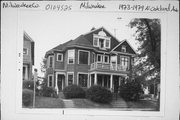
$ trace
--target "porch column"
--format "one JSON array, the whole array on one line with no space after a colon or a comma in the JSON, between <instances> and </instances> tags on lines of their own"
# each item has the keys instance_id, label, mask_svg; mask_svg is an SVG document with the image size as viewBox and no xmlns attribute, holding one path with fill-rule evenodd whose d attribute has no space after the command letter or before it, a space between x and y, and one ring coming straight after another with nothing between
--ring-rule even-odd
<instances>
[{"instance_id":1,"label":"porch column","mask_svg":"<svg viewBox=\"0 0 180 120\"><path fill-rule=\"evenodd\" d=\"M57 92L58 95L59 92L57 84L58 74L56 74L55 83L55 88Z\"/></svg>"},{"instance_id":2,"label":"porch column","mask_svg":"<svg viewBox=\"0 0 180 120\"><path fill-rule=\"evenodd\" d=\"M113 91L113 75L111 73L110 78L110 89L112 93Z\"/></svg>"},{"instance_id":3,"label":"porch column","mask_svg":"<svg viewBox=\"0 0 180 120\"><path fill-rule=\"evenodd\" d=\"M97 73L95 73L95 74L94 78L95 76L94 83L96 86L97 84Z\"/></svg>"},{"instance_id":4,"label":"porch column","mask_svg":"<svg viewBox=\"0 0 180 120\"><path fill-rule=\"evenodd\" d=\"M91 87L91 75L90 73L89 80L89 87Z\"/></svg>"}]
</instances>

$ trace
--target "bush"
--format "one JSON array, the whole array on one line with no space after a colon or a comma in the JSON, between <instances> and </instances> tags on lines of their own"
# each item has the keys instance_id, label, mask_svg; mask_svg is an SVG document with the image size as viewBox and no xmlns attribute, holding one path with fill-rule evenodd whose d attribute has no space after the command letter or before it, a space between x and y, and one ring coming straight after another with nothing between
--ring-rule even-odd
<instances>
[{"instance_id":1,"label":"bush","mask_svg":"<svg viewBox=\"0 0 180 120\"><path fill-rule=\"evenodd\" d=\"M23 89L28 89L33 90L34 88L34 81L28 80L23 80Z\"/></svg>"},{"instance_id":2,"label":"bush","mask_svg":"<svg viewBox=\"0 0 180 120\"><path fill-rule=\"evenodd\" d=\"M57 97L56 90L52 87L48 87L44 86L42 89L42 92L41 92L44 97Z\"/></svg>"},{"instance_id":3,"label":"bush","mask_svg":"<svg viewBox=\"0 0 180 120\"><path fill-rule=\"evenodd\" d=\"M33 100L33 91L28 89L23 89L22 100L24 106L28 106L32 104Z\"/></svg>"},{"instance_id":4,"label":"bush","mask_svg":"<svg viewBox=\"0 0 180 120\"><path fill-rule=\"evenodd\" d=\"M63 89L63 93L65 98L67 99L74 98L85 98L85 90L79 86L75 85L70 85L72 86L68 86Z\"/></svg>"},{"instance_id":5,"label":"bush","mask_svg":"<svg viewBox=\"0 0 180 120\"><path fill-rule=\"evenodd\" d=\"M86 97L91 100L95 102L104 103L110 103L112 100L112 94L109 90L104 87L98 86L91 86L87 91L86 93Z\"/></svg>"},{"instance_id":6,"label":"bush","mask_svg":"<svg viewBox=\"0 0 180 120\"><path fill-rule=\"evenodd\" d=\"M136 101L140 99L141 95L143 92L141 85L138 81L129 81L129 82L121 84L120 89L120 96L127 101Z\"/></svg>"}]
</instances>

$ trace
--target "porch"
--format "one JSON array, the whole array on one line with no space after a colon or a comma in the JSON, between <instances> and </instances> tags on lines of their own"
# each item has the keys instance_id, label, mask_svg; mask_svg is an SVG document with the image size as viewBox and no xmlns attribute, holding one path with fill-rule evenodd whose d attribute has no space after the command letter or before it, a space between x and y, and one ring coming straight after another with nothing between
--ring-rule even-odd
<instances>
[{"instance_id":1,"label":"porch","mask_svg":"<svg viewBox=\"0 0 180 120\"><path fill-rule=\"evenodd\" d=\"M90 70L100 70L115 71L128 71L128 67L126 66L125 66L118 64L107 63L95 62L96 63L92 63L90 66Z\"/></svg>"},{"instance_id":2,"label":"porch","mask_svg":"<svg viewBox=\"0 0 180 120\"><path fill-rule=\"evenodd\" d=\"M110 73L112 74L108 73L109 74L102 73L96 72L98 73L94 73L90 74L90 86L95 85L99 85L103 87L105 87L110 90L110 91L114 93L118 93L119 91L119 87L125 80L127 76L125 75L114 74Z\"/></svg>"}]
</instances>

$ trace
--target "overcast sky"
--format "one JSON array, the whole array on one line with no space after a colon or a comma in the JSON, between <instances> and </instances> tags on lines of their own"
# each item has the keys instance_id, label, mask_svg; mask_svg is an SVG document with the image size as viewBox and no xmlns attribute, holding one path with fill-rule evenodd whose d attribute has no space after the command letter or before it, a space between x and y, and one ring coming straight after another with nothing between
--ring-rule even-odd
<instances>
[{"instance_id":1,"label":"overcast sky","mask_svg":"<svg viewBox=\"0 0 180 120\"><path fill-rule=\"evenodd\" d=\"M42 59L47 51L58 45L63 43L69 40L77 38L80 35L86 33L90 31L92 27L98 28L103 26L106 29L112 34L120 41L124 39L127 39L136 50L136 46L133 39L132 35L133 31L126 25L131 21L129 20L134 19L127 15L126 16L119 13L107 12L58 12L30 11L24 11L19 14L20 18L20 22L22 26L24 31L26 31L29 35L35 42L35 63L34 68L37 68L39 76L43 75L40 70L40 64L42 61ZM122 18L123 19L118 19L118 18Z\"/></svg>"}]
</instances>

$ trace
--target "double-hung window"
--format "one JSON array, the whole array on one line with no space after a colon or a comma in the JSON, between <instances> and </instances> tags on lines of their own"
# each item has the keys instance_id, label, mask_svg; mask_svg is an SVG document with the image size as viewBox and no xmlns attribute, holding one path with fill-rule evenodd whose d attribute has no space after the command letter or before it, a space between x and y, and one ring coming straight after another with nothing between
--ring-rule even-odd
<instances>
[{"instance_id":1,"label":"double-hung window","mask_svg":"<svg viewBox=\"0 0 180 120\"><path fill-rule=\"evenodd\" d=\"M48 61L48 67L50 68L51 67L52 69L53 65L53 56L49 56Z\"/></svg>"},{"instance_id":2,"label":"double-hung window","mask_svg":"<svg viewBox=\"0 0 180 120\"><path fill-rule=\"evenodd\" d=\"M53 87L53 76L52 75L48 75L48 87Z\"/></svg>"},{"instance_id":3,"label":"double-hung window","mask_svg":"<svg viewBox=\"0 0 180 120\"><path fill-rule=\"evenodd\" d=\"M63 54L61 53L57 53L57 61L62 62L63 60Z\"/></svg>"},{"instance_id":4,"label":"double-hung window","mask_svg":"<svg viewBox=\"0 0 180 120\"><path fill-rule=\"evenodd\" d=\"M28 55L28 49L27 48L23 48L23 53L24 55Z\"/></svg>"},{"instance_id":5,"label":"double-hung window","mask_svg":"<svg viewBox=\"0 0 180 120\"><path fill-rule=\"evenodd\" d=\"M97 62L102 62L102 58L103 58L101 54L97 54Z\"/></svg>"},{"instance_id":6,"label":"double-hung window","mask_svg":"<svg viewBox=\"0 0 180 120\"><path fill-rule=\"evenodd\" d=\"M89 64L89 52L88 51L80 50L78 51L79 55L79 64Z\"/></svg>"},{"instance_id":7,"label":"double-hung window","mask_svg":"<svg viewBox=\"0 0 180 120\"><path fill-rule=\"evenodd\" d=\"M120 56L120 62L121 66L125 67L127 70L129 67L129 57L125 56Z\"/></svg>"},{"instance_id":8,"label":"double-hung window","mask_svg":"<svg viewBox=\"0 0 180 120\"><path fill-rule=\"evenodd\" d=\"M68 50L68 64L74 64L75 58L75 50L73 48L72 50Z\"/></svg>"}]
</instances>

